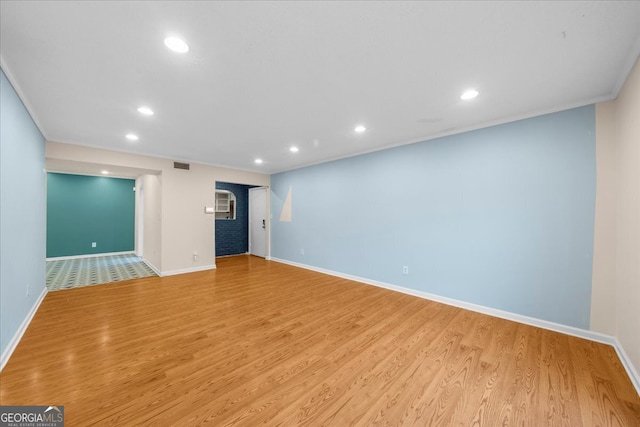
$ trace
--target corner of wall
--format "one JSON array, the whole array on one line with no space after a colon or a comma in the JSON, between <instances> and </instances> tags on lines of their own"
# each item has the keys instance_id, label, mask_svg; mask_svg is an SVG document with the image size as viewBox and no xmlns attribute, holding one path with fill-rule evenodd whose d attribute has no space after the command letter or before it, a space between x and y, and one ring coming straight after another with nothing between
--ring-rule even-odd
<instances>
[{"instance_id":1,"label":"corner of wall","mask_svg":"<svg viewBox=\"0 0 640 427\"><path fill-rule=\"evenodd\" d=\"M616 288L616 174L615 101L609 101L596 104L596 192L593 253L590 330L607 334L614 335L616 327L616 312L615 308Z\"/></svg>"},{"instance_id":2,"label":"corner of wall","mask_svg":"<svg viewBox=\"0 0 640 427\"><path fill-rule=\"evenodd\" d=\"M9 360L36 313L48 292L47 288L44 288L31 308L8 344L0 356L0 371L2 371Z\"/></svg>"},{"instance_id":3,"label":"corner of wall","mask_svg":"<svg viewBox=\"0 0 640 427\"><path fill-rule=\"evenodd\" d=\"M45 291L45 260L46 232L45 225L46 199L45 150L45 139L20 97L2 70L0 70L0 140L0 164L0 233L2 237L0 245L0 323L0 352L2 352L2 363L5 363L34 313Z\"/></svg>"}]
</instances>

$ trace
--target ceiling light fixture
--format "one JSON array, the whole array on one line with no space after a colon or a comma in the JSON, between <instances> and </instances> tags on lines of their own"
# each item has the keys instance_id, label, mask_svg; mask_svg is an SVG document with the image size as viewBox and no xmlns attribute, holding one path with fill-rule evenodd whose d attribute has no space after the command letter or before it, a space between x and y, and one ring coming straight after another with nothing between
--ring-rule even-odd
<instances>
[{"instance_id":1,"label":"ceiling light fixture","mask_svg":"<svg viewBox=\"0 0 640 427\"><path fill-rule=\"evenodd\" d=\"M460 98L463 100L470 100L478 96L479 92L477 90L473 89L469 89L462 94Z\"/></svg>"},{"instance_id":2,"label":"ceiling light fixture","mask_svg":"<svg viewBox=\"0 0 640 427\"><path fill-rule=\"evenodd\" d=\"M154 113L150 108L145 106L141 106L136 110L140 113L147 116L152 116Z\"/></svg>"},{"instance_id":3,"label":"ceiling light fixture","mask_svg":"<svg viewBox=\"0 0 640 427\"><path fill-rule=\"evenodd\" d=\"M140 138L137 135L130 133L126 135L126 138L131 141L136 141Z\"/></svg>"},{"instance_id":4,"label":"ceiling light fixture","mask_svg":"<svg viewBox=\"0 0 640 427\"><path fill-rule=\"evenodd\" d=\"M253 161L257 164L262 164L263 162L263 160L259 158L258 158Z\"/></svg>"},{"instance_id":5,"label":"ceiling light fixture","mask_svg":"<svg viewBox=\"0 0 640 427\"><path fill-rule=\"evenodd\" d=\"M182 39L175 37L166 37L164 41L165 46L171 50L178 53L185 53L189 51L189 46Z\"/></svg>"},{"instance_id":6,"label":"ceiling light fixture","mask_svg":"<svg viewBox=\"0 0 640 427\"><path fill-rule=\"evenodd\" d=\"M354 131L357 133L362 133L366 131L366 127L362 125L359 125L355 127Z\"/></svg>"},{"instance_id":7,"label":"ceiling light fixture","mask_svg":"<svg viewBox=\"0 0 640 427\"><path fill-rule=\"evenodd\" d=\"M106 175L110 174L108 173L110 172L106 170L102 170L101 173L101 174Z\"/></svg>"},{"instance_id":8,"label":"ceiling light fixture","mask_svg":"<svg viewBox=\"0 0 640 427\"><path fill-rule=\"evenodd\" d=\"M291 146L289 150L291 151L289 152L295 153L299 151L299 148L296 146Z\"/></svg>"}]
</instances>

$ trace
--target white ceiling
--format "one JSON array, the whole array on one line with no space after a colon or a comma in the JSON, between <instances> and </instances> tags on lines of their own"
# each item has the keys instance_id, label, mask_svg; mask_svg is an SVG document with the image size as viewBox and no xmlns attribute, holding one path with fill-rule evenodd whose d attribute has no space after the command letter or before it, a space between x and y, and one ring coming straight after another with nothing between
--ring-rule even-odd
<instances>
[{"instance_id":1,"label":"white ceiling","mask_svg":"<svg viewBox=\"0 0 640 427\"><path fill-rule=\"evenodd\" d=\"M640 52L640 2L593 1L541 2L124 2L1 1L0 6L0 57L2 66L48 140L72 143L270 173L568 108L614 98ZM182 35L191 49L181 56L166 49L162 40L169 34ZM460 101L460 93L471 86L481 94L473 101ZM135 108L148 104L156 115L143 118ZM134 144L123 138L130 131L140 136ZM358 136L353 130L357 124L364 124L368 131ZM289 145L298 145L301 152L289 153ZM261 166L252 162L257 156L265 160Z\"/></svg>"}]
</instances>

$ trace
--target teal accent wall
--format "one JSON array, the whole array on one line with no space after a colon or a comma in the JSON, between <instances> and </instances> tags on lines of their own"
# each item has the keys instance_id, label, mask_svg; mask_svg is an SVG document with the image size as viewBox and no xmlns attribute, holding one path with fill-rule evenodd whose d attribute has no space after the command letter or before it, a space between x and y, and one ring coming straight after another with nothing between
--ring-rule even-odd
<instances>
[{"instance_id":1,"label":"teal accent wall","mask_svg":"<svg viewBox=\"0 0 640 427\"><path fill-rule=\"evenodd\" d=\"M135 180L52 173L47 173L47 257L56 257L130 251L134 251L135 215ZM92 242L96 242L96 247L92 248Z\"/></svg>"},{"instance_id":2,"label":"teal accent wall","mask_svg":"<svg viewBox=\"0 0 640 427\"><path fill-rule=\"evenodd\" d=\"M14 337L45 289L45 222L46 176L44 171L45 163L45 139L4 73L0 69L0 286L0 352L4 357Z\"/></svg>"},{"instance_id":3,"label":"teal accent wall","mask_svg":"<svg viewBox=\"0 0 640 427\"><path fill-rule=\"evenodd\" d=\"M273 257L369 279L510 312L585 329L589 328L596 185L595 108L591 105L569 110L276 174L271 177L271 207L273 214L271 230L271 253ZM278 221L289 187L292 191L292 222ZM408 274L403 274L402 266L408 266Z\"/></svg>"}]
</instances>

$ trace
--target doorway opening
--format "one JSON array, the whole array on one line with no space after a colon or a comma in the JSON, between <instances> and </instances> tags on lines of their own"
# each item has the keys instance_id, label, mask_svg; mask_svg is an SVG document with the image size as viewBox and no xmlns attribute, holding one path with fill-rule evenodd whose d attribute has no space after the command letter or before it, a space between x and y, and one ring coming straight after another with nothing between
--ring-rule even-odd
<instances>
[{"instance_id":1,"label":"doorway opening","mask_svg":"<svg viewBox=\"0 0 640 427\"><path fill-rule=\"evenodd\" d=\"M259 187L250 185L216 181L215 186L215 204L214 245L216 258L220 257L253 254L250 248L250 242L252 242L250 222L254 215L251 211L253 204L250 194L255 188L263 188L266 195L266 187ZM266 216L267 208L267 200L265 196L262 206L264 212L265 230L268 225ZM258 255L266 258L266 237L263 255Z\"/></svg>"}]
</instances>

